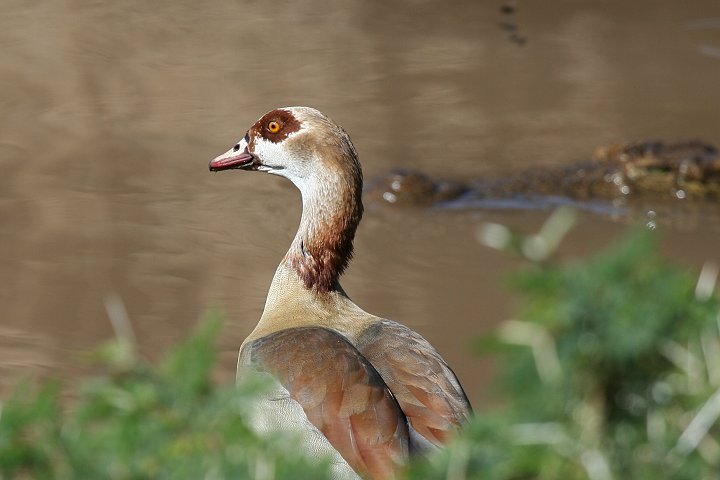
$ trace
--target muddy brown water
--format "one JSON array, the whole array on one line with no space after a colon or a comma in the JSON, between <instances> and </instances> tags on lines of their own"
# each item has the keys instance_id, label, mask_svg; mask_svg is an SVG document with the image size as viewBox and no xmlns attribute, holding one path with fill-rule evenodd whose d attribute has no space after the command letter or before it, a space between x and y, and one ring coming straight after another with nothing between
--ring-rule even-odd
<instances>
[{"instance_id":1,"label":"muddy brown water","mask_svg":"<svg viewBox=\"0 0 720 480\"><path fill-rule=\"evenodd\" d=\"M142 353L151 358L185 335L211 305L226 313L218 378L231 382L237 348L259 318L272 273L293 237L299 216L299 194L283 179L245 172L207 173L207 161L232 145L261 114L276 106L303 104L321 109L350 131L368 178L396 167L414 168L446 178L472 178L501 170L585 160L596 146L625 140L698 138L720 145L720 3L715 0L684 2L670 0L517 2L516 14L502 14L499 1L442 2L421 0L390 2L169 2L33 2L5 0L0 13L0 393L22 376L60 376L72 384L89 371L79 355L114 336L102 302L111 293L120 296L128 309ZM546 218L547 212L499 211L451 212L369 209L357 235L355 260L343 280L344 288L365 310L409 324L433 342L457 372L474 402L482 401L492 364L470 353L471 339L512 315L515 298L502 287L502 275L524 263L477 244L474 231L484 222L494 220L531 232ZM718 260L717 206L710 206L691 221L660 225L667 254L695 269L708 259ZM559 253L568 259L597 250L624 231L628 223L585 213Z\"/></svg>"}]
</instances>

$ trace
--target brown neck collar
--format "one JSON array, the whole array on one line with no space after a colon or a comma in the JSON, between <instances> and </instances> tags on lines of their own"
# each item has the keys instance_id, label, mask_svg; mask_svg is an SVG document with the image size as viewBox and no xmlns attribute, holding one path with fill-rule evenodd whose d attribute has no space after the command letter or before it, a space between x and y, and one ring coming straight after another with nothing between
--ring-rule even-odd
<instances>
[{"instance_id":1,"label":"brown neck collar","mask_svg":"<svg viewBox=\"0 0 720 480\"><path fill-rule=\"evenodd\" d=\"M344 271L352 257L354 236L363 212L361 197L362 187L362 176L359 170L336 182L335 188L324 189L316 194L303 193L303 213L297 234L283 262L296 272L306 287L319 293L324 293L340 289L339 278Z\"/></svg>"}]
</instances>

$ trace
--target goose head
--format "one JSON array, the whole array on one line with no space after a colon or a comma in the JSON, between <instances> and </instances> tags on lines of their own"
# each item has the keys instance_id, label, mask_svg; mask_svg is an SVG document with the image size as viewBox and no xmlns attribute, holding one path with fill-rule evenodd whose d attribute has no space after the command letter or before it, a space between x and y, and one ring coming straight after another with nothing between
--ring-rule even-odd
<instances>
[{"instance_id":1,"label":"goose head","mask_svg":"<svg viewBox=\"0 0 720 480\"><path fill-rule=\"evenodd\" d=\"M304 194L317 188L327 190L339 181L347 188L362 182L362 175L356 152L346 132L334 122L317 110L309 107L286 107L270 111L261 117L232 148L209 162L209 171L219 171L233 169L265 172L287 178L295 184Z\"/></svg>"},{"instance_id":2,"label":"goose head","mask_svg":"<svg viewBox=\"0 0 720 480\"><path fill-rule=\"evenodd\" d=\"M339 287L338 280L352 256L354 235L363 213L362 198L362 173L355 149L346 132L334 122L317 110L307 107L288 107L273 110L262 116L231 149L209 162L209 170L216 171L235 169L265 172L290 179L301 192L303 205L301 221L295 239L282 263L297 272L307 288L320 292L327 292Z\"/></svg>"}]
</instances>

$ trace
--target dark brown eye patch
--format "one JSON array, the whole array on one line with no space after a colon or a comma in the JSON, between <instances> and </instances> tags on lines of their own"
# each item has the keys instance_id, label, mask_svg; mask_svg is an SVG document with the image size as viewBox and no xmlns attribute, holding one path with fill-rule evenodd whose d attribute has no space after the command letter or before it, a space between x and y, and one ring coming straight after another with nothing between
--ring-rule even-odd
<instances>
[{"instance_id":1,"label":"dark brown eye patch","mask_svg":"<svg viewBox=\"0 0 720 480\"><path fill-rule=\"evenodd\" d=\"M277 109L270 112L263 116L253 127L256 131L260 133L262 137L274 143L277 143L283 140L292 133L300 130L300 123L290 111L281 109Z\"/></svg>"}]
</instances>

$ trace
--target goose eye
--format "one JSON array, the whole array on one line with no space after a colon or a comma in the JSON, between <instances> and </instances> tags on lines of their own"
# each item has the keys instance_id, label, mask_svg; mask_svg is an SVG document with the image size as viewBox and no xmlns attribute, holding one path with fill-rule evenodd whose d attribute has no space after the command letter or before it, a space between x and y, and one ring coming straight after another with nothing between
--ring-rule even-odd
<instances>
[{"instance_id":1,"label":"goose eye","mask_svg":"<svg viewBox=\"0 0 720 480\"><path fill-rule=\"evenodd\" d=\"M267 125L267 129L272 133L276 133L281 129L280 124L276 121L270 121Z\"/></svg>"}]
</instances>

